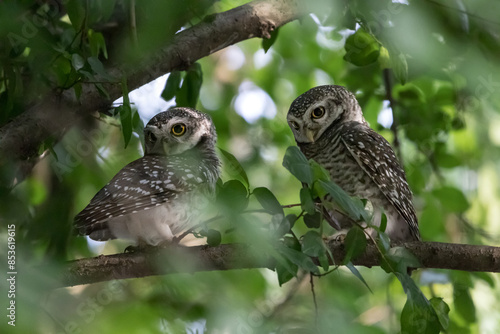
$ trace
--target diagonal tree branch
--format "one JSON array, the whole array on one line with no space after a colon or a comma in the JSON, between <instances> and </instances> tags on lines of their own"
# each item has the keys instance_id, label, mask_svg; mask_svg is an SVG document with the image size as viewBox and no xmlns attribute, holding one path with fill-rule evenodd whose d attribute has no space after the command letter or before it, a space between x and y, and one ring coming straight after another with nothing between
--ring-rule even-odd
<instances>
[{"instance_id":1,"label":"diagonal tree branch","mask_svg":"<svg viewBox=\"0 0 500 334\"><path fill-rule=\"evenodd\" d=\"M81 259L70 262L61 274L61 286L69 286L94 283L102 281L179 273L220 270L263 268L274 268L273 260L250 246L239 244L225 244L214 247L203 246L191 247L171 247L150 252L127 253ZM500 272L500 247L432 242L414 242L403 245L418 258L423 268L436 268L469 271L492 272ZM379 253L373 245L369 245L364 254L352 261L355 265L370 267L380 265ZM333 255L335 263L341 263L345 256L345 249L343 243L338 241L330 241L328 246Z\"/></svg>"},{"instance_id":2,"label":"diagonal tree branch","mask_svg":"<svg viewBox=\"0 0 500 334\"><path fill-rule=\"evenodd\" d=\"M137 64L119 64L106 70L111 79L103 85L109 96L105 97L91 84L84 84L79 102L75 97L73 90L54 91L28 110L5 125L0 130L0 167L13 163L23 178L38 161L38 151L41 144L48 139L58 141L70 127L78 123L82 116L92 112L105 110L110 107L112 102L122 95L121 81L123 77L127 78L129 90L133 90L171 71L185 69L192 63L217 51L244 40L256 37L261 38L269 38L272 31L302 16L306 12L299 0L257 0L222 13L212 15L190 28L179 32L162 51Z\"/></svg>"}]
</instances>

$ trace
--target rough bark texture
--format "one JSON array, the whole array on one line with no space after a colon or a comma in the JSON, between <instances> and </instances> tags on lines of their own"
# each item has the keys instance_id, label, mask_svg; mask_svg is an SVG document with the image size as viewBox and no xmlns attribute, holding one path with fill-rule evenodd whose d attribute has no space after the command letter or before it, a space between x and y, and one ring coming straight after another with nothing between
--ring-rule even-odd
<instances>
[{"instance_id":1,"label":"rough bark texture","mask_svg":"<svg viewBox=\"0 0 500 334\"><path fill-rule=\"evenodd\" d=\"M156 251L119 254L76 260L69 263L66 271L62 273L62 286L69 286L93 283L117 279L136 278L154 275L219 270L262 268L273 268L273 260L257 255L258 251L248 246L237 244L228 244L215 247L202 246L194 247L172 247ZM500 247L430 242L414 242L403 245L419 259L423 268L435 268L470 271L491 272L500 272ZM371 244L362 255L352 261L355 265L370 267L380 265L379 251ZM334 257L335 263L341 263L345 255L345 249L343 243L336 241L331 241L328 245Z\"/></svg>"},{"instance_id":2,"label":"rough bark texture","mask_svg":"<svg viewBox=\"0 0 500 334\"><path fill-rule=\"evenodd\" d=\"M134 64L132 68L124 64L119 64L113 68L107 68L107 72L115 80L103 85L109 95L109 99L102 96L92 84L83 85L80 102L77 102L73 90L53 93L7 124L0 129L0 167L11 161L24 176L37 161L39 147L46 140L50 138L57 140L62 137L69 128L77 123L81 116L92 112L109 108L112 102L122 95L121 78L126 76L129 90L135 89L171 71L184 69L196 61L228 46L253 37L269 38L272 31L287 23L300 17L304 12L299 5L299 0L266 0L264 1L255 1L222 13L211 15L198 24L177 34L171 42L158 54L139 64Z\"/></svg>"}]
</instances>

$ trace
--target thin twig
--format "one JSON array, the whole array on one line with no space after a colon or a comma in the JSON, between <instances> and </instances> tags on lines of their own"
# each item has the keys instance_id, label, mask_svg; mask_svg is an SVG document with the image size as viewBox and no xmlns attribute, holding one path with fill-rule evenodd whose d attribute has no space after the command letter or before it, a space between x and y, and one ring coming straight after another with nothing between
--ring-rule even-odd
<instances>
[{"instance_id":1,"label":"thin twig","mask_svg":"<svg viewBox=\"0 0 500 334\"><path fill-rule=\"evenodd\" d=\"M318 308L316 296L314 286L314 276L311 272L310 275L310 283L313 300L314 305L315 321L315 327L317 327L318 323Z\"/></svg>"},{"instance_id":2,"label":"thin twig","mask_svg":"<svg viewBox=\"0 0 500 334\"><path fill-rule=\"evenodd\" d=\"M305 272L301 271L302 272L299 272L292 286L290 286L287 294L285 298L281 303L277 304L273 311L272 312L268 317L267 315L266 321L268 321L272 319L291 301L293 297L299 290L300 285L301 285L305 278L306 277Z\"/></svg>"},{"instance_id":3,"label":"thin twig","mask_svg":"<svg viewBox=\"0 0 500 334\"><path fill-rule=\"evenodd\" d=\"M303 209L300 214L297 217L295 221L295 222L297 221L304 215L305 211ZM296 235L293 231L294 230L290 229L290 232L295 239L298 240L299 240Z\"/></svg>"},{"instance_id":4,"label":"thin twig","mask_svg":"<svg viewBox=\"0 0 500 334\"><path fill-rule=\"evenodd\" d=\"M461 13L473 18L485 21L486 22L497 25L500 25L500 22L497 22L480 16L475 14L469 13L468 11L458 8L446 5L446 4L431 0L426 0L426 1L435 5L438 6Z\"/></svg>"},{"instance_id":5,"label":"thin twig","mask_svg":"<svg viewBox=\"0 0 500 334\"><path fill-rule=\"evenodd\" d=\"M496 235L492 235L492 234L479 227L475 226L462 214L456 214L457 217L459 221L467 231L477 234L490 242L495 244L499 244L498 243L500 239L500 236Z\"/></svg>"},{"instance_id":6,"label":"thin twig","mask_svg":"<svg viewBox=\"0 0 500 334\"><path fill-rule=\"evenodd\" d=\"M392 95L392 88L390 76L390 69L383 69L383 77L386 93L386 98L389 102L389 105L392 111L393 121L390 128L394 136L393 145L397 155L400 163L403 165L402 155L401 153L400 142L397 130L398 130L398 126L399 122L395 111L396 104Z\"/></svg>"},{"instance_id":7,"label":"thin twig","mask_svg":"<svg viewBox=\"0 0 500 334\"><path fill-rule=\"evenodd\" d=\"M224 218L221 216L216 216L195 225L194 226L187 230L177 237L175 239L174 243L177 244L184 238L189 234L195 231L196 229L205 225L212 222Z\"/></svg>"},{"instance_id":8,"label":"thin twig","mask_svg":"<svg viewBox=\"0 0 500 334\"><path fill-rule=\"evenodd\" d=\"M298 203L296 204L282 205L281 207L285 209L286 208L290 208L294 207L301 206L301 203Z\"/></svg>"},{"instance_id":9,"label":"thin twig","mask_svg":"<svg viewBox=\"0 0 500 334\"><path fill-rule=\"evenodd\" d=\"M390 268L391 272L396 273L395 269L391 266L390 262L386 260L385 253L386 252L382 252L382 251L374 238L371 234L371 233L366 230L369 228L373 228L372 225L368 225L365 227L361 226L358 222L354 222L358 227L362 229L364 233L371 241L375 247L381 257L385 262L386 265Z\"/></svg>"}]
</instances>

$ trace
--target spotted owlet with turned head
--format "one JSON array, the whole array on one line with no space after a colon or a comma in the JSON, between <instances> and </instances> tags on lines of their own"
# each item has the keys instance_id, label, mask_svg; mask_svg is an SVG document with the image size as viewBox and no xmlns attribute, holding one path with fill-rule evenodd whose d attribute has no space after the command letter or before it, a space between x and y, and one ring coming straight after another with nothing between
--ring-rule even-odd
<instances>
[{"instance_id":1,"label":"spotted owlet with turned head","mask_svg":"<svg viewBox=\"0 0 500 334\"><path fill-rule=\"evenodd\" d=\"M157 245L165 241L169 241L198 222L215 189L220 163L215 151L216 133L214 124L209 116L199 111L189 108L174 108L158 114L150 120L144 129L145 145L145 155L127 165L116 174L109 183L96 194L85 209L75 217L75 226L80 235L86 235L95 240L105 240L119 238L132 240L140 245Z\"/></svg>"},{"instance_id":2,"label":"spotted owlet with turned head","mask_svg":"<svg viewBox=\"0 0 500 334\"><path fill-rule=\"evenodd\" d=\"M369 127L363 116L362 111L354 95L341 86L333 85L326 85L313 88L298 97L292 103L287 116L288 123L291 128L298 146L308 159L313 159L328 171L333 181L350 195L370 201L373 208L373 224L379 226L383 211L387 218L386 232L393 242L402 242L420 240L417 217L412 202L412 195L403 170L391 146L384 138Z\"/></svg>"}]
</instances>

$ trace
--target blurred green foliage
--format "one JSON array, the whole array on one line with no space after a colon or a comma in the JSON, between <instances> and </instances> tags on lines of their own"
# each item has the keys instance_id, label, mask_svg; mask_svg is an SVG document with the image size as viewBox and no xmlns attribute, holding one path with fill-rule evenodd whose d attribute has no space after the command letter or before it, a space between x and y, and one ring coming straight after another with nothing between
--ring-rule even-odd
<instances>
[{"instance_id":1,"label":"blurred green foliage","mask_svg":"<svg viewBox=\"0 0 500 334\"><path fill-rule=\"evenodd\" d=\"M322 171L289 149L295 142L285 120L289 105L298 95L319 84L340 84L355 93L370 125L395 145L412 186L423 240L498 245L500 204L500 74L499 3L491 1L348 1L318 0L310 3L311 14L285 25L267 41L251 39L222 50L191 65L186 71L171 73L161 97L178 105L193 106L210 114L216 125L224 173L218 188L218 213L222 216L194 233L213 247L221 242L245 242L261 253L277 259L276 273L266 269L184 274L116 281L56 290L50 290L65 260L121 252L128 243L119 240L96 246L73 234L72 219L107 181L126 164L142 155L141 114L128 99L108 113L93 117L71 129L61 140L50 138L38 149L44 156L26 179L11 189L0 189L0 258L6 259L8 225L16 225L17 313L16 329L9 326L4 315L0 327L2 332L81 333L91 332L164 333L338 333L433 333L447 327L447 333L498 333L500 329L498 278L487 274L418 269L410 278L404 274L412 255L383 246L387 262L384 268L356 268L346 260L347 266L327 267L329 256L321 237L334 231L314 214L314 197L329 193L344 212L358 218L365 215L359 202L350 200L323 177ZM231 9L245 2L233 0L205 1L109 1L93 0L43 1L0 1L0 127L24 112L50 91L70 91L85 104L84 87L90 86L107 96L102 84L111 80L106 67L118 63L134 66L167 44L177 32L201 21L206 15ZM346 240L351 257L363 251L360 228L350 231ZM241 100L248 109L265 114L251 121L243 118ZM5 313L8 302L5 279L1 279L0 304ZM314 280L316 309L307 272L322 273L334 271ZM12 173L7 164L0 177L7 180ZM257 92L260 99L242 99L249 92ZM121 88L127 96L127 80L122 78ZM316 266L308 256L318 257L320 266ZM278 204L298 204L283 209ZM206 242L193 237L186 242Z\"/></svg>"}]
</instances>

